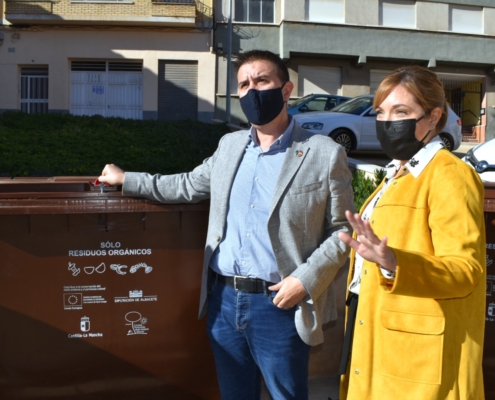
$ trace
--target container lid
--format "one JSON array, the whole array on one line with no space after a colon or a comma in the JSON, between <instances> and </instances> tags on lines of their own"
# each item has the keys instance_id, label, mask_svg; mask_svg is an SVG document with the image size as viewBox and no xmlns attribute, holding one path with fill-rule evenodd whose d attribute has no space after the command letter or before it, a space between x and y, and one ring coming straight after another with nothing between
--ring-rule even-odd
<instances>
[{"instance_id":1,"label":"container lid","mask_svg":"<svg viewBox=\"0 0 495 400\"><path fill-rule=\"evenodd\" d=\"M123 197L121 186L114 187L110 186L102 187L95 185L96 177L46 177L44 178L0 178L0 214L67 214L100 213L145 212L183 211L203 211L209 207L208 202L201 202L197 204L164 204L143 198Z\"/></svg>"}]
</instances>

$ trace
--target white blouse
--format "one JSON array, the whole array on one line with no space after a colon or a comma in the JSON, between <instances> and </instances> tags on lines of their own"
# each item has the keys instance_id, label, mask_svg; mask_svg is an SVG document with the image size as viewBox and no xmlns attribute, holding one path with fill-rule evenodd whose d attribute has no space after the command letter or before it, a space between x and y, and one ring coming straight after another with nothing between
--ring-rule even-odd
<instances>
[{"instance_id":1,"label":"white blouse","mask_svg":"<svg viewBox=\"0 0 495 400\"><path fill-rule=\"evenodd\" d=\"M395 178L411 173L416 178L417 178L439 150L445 147L440 137L436 136L420 150L402 167L399 160L394 160L385 167L387 170L386 172L385 183L381 189L366 206L361 216L363 221L369 220L372 216L373 211L383 194ZM355 255L353 278L349 286L349 291L359 295L362 271L364 260L357 252ZM381 273L388 279L394 279L395 274L388 270L380 267Z\"/></svg>"}]
</instances>

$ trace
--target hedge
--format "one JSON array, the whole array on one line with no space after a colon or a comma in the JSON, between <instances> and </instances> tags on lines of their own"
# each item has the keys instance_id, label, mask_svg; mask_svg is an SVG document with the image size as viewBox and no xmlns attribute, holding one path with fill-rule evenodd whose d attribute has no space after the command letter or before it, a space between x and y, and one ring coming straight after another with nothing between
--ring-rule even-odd
<instances>
[{"instance_id":1,"label":"hedge","mask_svg":"<svg viewBox=\"0 0 495 400\"><path fill-rule=\"evenodd\" d=\"M34 177L51 176L98 176L106 163L113 163L128 171L145 171L151 173L169 174L190 171L215 151L221 136L230 131L226 124L211 124L190 120L171 121L141 120L128 120L120 118L106 118L99 116L77 116L65 114L27 114L20 112L7 112L0 115L0 176L9 177L30 176ZM377 175L374 180L365 177L361 170L353 174L353 186L357 210L372 192L383 176Z\"/></svg>"},{"instance_id":2,"label":"hedge","mask_svg":"<svg viewBox=\"0 0 495 400\"><path fill-rule=\"evenodd\" d=\"M76 116L64 114L27 114L19 112L7 112L0 115L0 175L5 176L74 176L99 175L104 165L111 162L129 171L143 171L166 174L182 172L191 170L214 152L222 135L230 131L226 124L210 124L189 120L174 121L130 120L115 118Z\"/></svg>"},{"instance_id":3,"label":"hedge","mask_svg":"<svg viewBox=\"0 0 495 400\"><path fill-rule=\"evenodd\" d=\"M377 187L385 177L385 171L382 169L376 169L374 173L373 179L366 176L365 172L360 170L356 170L353 174L352 180L352 184L354 193L354 198L356 209L359 211L364 203L370 195L374 192Z\"/></svg>"}]
</instances>

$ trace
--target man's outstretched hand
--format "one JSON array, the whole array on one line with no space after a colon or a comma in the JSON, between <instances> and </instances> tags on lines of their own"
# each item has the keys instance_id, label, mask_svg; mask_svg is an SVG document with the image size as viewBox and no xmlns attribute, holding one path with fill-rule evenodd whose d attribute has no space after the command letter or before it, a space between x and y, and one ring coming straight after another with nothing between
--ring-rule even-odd
<instances>
[{"instance_id":1,"label":"man's outstretched hand","mask_svg":"<svg viewBox=\"0 0 495 400\"><path fill-rule=\"evenodd\" d=\"M104 168L101 175L98 179L101 183L107 183L113 186L123 185L125 178L125 172L114 164L107 164Z\"/></svg>"}]
</instances>

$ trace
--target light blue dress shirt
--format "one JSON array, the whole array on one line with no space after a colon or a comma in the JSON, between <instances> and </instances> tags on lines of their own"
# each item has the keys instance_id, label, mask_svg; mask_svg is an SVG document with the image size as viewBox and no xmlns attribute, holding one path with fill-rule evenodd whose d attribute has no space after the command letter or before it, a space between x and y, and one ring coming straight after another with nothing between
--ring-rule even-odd
<instances>
[{"instance_id":1,"label":"light blue dress shirt","mask_svg":"<svg viewBox=\"0 0 495 400\"><path fill-rule=\"evenodd\" d=\"M276 283L281 280L268 232L268 219L273 195L292 133L294 122L291 117L289 125L282 135L264 152L258 142L255 127L251 128L249 135L251 139L247 146L237 171L230 194L226 228L225 234L211 260L210 267L216 272L222 275L229 276L239 275L257 278Z\"/></svg>"}]
</instances>

